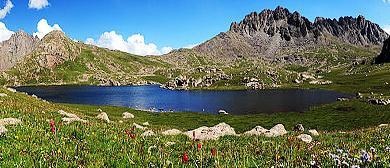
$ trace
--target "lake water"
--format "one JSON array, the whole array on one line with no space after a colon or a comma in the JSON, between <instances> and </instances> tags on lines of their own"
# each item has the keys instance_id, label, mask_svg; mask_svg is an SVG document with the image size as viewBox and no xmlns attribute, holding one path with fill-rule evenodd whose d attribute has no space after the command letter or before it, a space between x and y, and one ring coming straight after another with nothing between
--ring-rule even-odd
<instances>
[{"instance_id":1,"label":"lake water","mask_svg":"<svg viewBox=\"0 0 390 168\"><path fill-rule=\"evenodd\" d=\"M284 89L262 90L219 91L183 91L162 89L155 85L150 86L120 86L116 87L90 86L48 86L18 87L14 89L30 94L34 94L41 98L52 102L59 103L85 104L94 105L117 106L130 107L136 109L143 109L147 110L153 108L157 111L158 109L178 111L194 111L210 113L217 113L221 108L230 114L241 115L245 114L268 113L294 111L302 111L307 110L311 107L321 104L335 102L338 97L353 97L352 95L334 91L321 90L315 89Z\"/></svg>"}]
</instances>

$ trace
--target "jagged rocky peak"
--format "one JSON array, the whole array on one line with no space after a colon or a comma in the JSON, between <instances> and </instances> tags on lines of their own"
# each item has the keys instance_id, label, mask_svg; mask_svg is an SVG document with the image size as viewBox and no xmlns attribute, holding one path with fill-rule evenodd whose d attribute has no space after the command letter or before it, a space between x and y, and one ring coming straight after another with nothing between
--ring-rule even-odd
<instances>
[{"instance_id":1,"label":"jagged rocky peak","mask_svg":"<svg viewBox=\"0 0 390 168\"><path fill-rule=\"evenodd\" d=\"M11 35L10 39L7 40L0 43L0 69L1 71L11 67L17 62L23 59L23 57L27 54L31 52L39 45L40 41L40 39L31 35L27 33L22 30L20 30L14 34Z\"/></svg>"},{"instance_id":2,"label":"jagged rocky peak","mask_svg":"<svg viewBox=\"0 0 390 168\"><path fill-rule=\"evenodd\" d=\"M325 19L321 17L317 17L314 23L311 22L306 18L302 16L297 12L291 13L285 8L279 6L273 11L267 9L258 14L254 12L248 15L239 23L233 22L230 27L230 31L249 37L257 37L261 34L266 34L270 37L276 36L280 36L283 40L288 41L292 40L292 38L298 38L305 37L309 34L313 35L314 39L324 35L330 35L335 37L344 42L356 45L382 45L384 40L388 37L388 34L381 29L378 25L367 20L361 15L355 18L349 16L345 17L340 17L339 20L333 19Z\"/></svg>"}]
</instances>

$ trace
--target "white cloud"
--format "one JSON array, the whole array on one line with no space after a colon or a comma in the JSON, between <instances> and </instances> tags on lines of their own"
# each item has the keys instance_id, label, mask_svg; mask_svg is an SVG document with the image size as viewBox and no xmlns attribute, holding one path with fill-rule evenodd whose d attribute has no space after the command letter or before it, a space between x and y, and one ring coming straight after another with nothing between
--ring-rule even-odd
<instances>
[{"instance_id":1,"label":"white cloud","mask_svg":"<svg viewBox=\"0 0 390 168\"><path fill-rule=\"evenodd\" d=\"M48 6L49 5L50 5L48 1L49 0L29 0L29 3L28 4L29 8L34 8L38 10L39 10L43 8Z\"/></svg>"},{"instance_id":2,"label":"white cloud","mask_svg":"<svg viewBox=\"0 0 390 168\"><path fill-rule=\"evenodd\" d=\"M161 50L162 54L166 54L172 51L173 50L172 47L163 47Z\"/></svg>"},{"instance_id":3,"label":"white cloud","mask_svg":"<svg viewBox=\"0 0 390 168\"><path fill-rule=\"evenodd\" d=\"M384 25L383 28L383 30L389 34L390 34L390 25Z\"/></svg>"},{"instance_id":4,"label":"white cloud","mask_svg":"<svg viewBox=\"0 0 390 168\"><path fill-rule=\"evenodd\" d=\"M191 49L199 45L200 44L190 44L192 45L188 45L182 48L188 49Z\"/></svg>"},{"instance_id":5,"label":"white cloud","mask_svg":"<svg viewBox=\"0 0 390 168\"><path fill-rule=\"evenodd\" d=\"M54 30L58 30L62 31L62 30L58 24L54 24L53 26L48 25L47 20L43 19L42 19L38 22L37 27L37 32L33 33L34 36L38 36L38 38L42 39L46 34Z\"/></svg>"},{"instance_id":6,"label":"white cloud","mask_svg":"<svg viewBox=\"0 0 390 168\"><path fill-rule=\"evenodd\" d=\"M95 45L101 47L105 47L110 49L114 49L126 52L133 54L145 56L146 55L160 55L167 52L171 51L173 49L170 47L165 47L160 51L158 50L156 45L152 43L146 44L145 43L144 38L143 36L139 34L135 34L126 39L128 40L126 41L124 40L122 35L116 34L115 30L110 32L104 32L97 41L91 38L87 38L85 42L86 44L90 44Z\"/></svg>"},{"instance_id":7,"label":"white cloud","mask_svg":"<svg viewBox=\"0 0 390 168\"><path fill-rule=\"evenodd\" d=\"M0 42L7 40L10 38L13 33L14 35L14 32L7 29L4 23L0 22Z\"/></svg>"},{"instance_id":8,"label":"white cloud","mask_svg":"<svg viewBox=\"0 0 390 168\"><path fill-rule=\"evenodd\" d=\"M390 0L389 0L383 0L384 3L386 3L386 1L390 4Z\"/></svg>"},{"instance_id":9,"label":"white cloud","mask_svg":"<svg viewBox=\"0 0 390 168\"><path fill-rule=\"evenodd\" d=\"M0 19L3 19L6 15L10 13L11 8L15 7L14 6L10 0L7 0L6 5L3 9L0 10Z\"/></svg>"}]
</instances>

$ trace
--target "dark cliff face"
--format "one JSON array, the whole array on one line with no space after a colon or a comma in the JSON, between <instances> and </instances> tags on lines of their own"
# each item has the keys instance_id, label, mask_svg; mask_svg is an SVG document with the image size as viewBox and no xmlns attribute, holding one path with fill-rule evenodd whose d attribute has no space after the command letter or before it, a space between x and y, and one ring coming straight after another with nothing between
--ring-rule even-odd
<instances>
[{"instance_id":1,"label":"dark cliff face","mask_svg":"<svg viewBox=\"0 0 390 168\"><path fill-rule=\"evenodd\" d=\"M239 23L235 22L231 24L230 31L239 33L245 36L254 37L260 33L264 33L271 37L275 36L279 36L284 40L289 41L293 38L300 38L305 37L309 34L312 34L314 38L327 34L335 37L344 42L356 45L381 45L388 36L388 34L381 29L378 25L367 20L362 16L358 16L357 18L347 17L340 17L339 20L333 19L316 18L314 23L310 22L307 18L303 17L297 12L291 13L285 8L279 6L274 11L270 10L263 10L259 15L255 12L248 15Z\"/></svg>"},{"instance_id":2,"label":"dark cliff face","mask_svg":"<svg viewBox=\"0 0 390 168\"><path fill-rule=\"evenodd\" d=\"M388 39L384 41L384 43L381 54L375 59L375 63L379 64L380 63L386 63L390 62L390 36Z\"/></svg>"},{"instance_id":3,"label":"dark cliff face","mask_svg":"<svg viewBox=\"0 0 390 168\"><path fill-rule=\"evenodd\" d=\"M34 37L25 32L21 30L19 30L19 31L11 36L9 40L4 41L0 43L0 71L4 70L11 67L17 62L23 59L23 57L27 54L31 52L39 45L40 41L39 37Z\"/></svg>"}]
</instances>

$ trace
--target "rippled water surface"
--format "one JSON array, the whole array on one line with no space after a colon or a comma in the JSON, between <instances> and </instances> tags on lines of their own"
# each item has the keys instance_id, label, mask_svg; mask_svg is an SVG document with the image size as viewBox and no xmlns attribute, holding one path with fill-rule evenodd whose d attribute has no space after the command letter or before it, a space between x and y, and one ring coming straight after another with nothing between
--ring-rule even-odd
<instances>
[{"instance_id":1,"label":"rippled water surface","mask_svg":"<svg viewBox=\"0 0 390 168\"><path fill-rule=\"evenodd\" d=\"M338 97L352 97L352 95L346 94L340 92L314 89L284 89L262 90L218 91L189 91L167 90L159 88L156 84L151 86L124 86L112 87L90 86L45 86L21 87L15 88L19 91L25 92L36 95L51 102L62 103L83 104L96 105L117 106L130 107L138 109L149 109L153 108L158 109L178 111L196 111L210 113L217 113L221 108L231 114L241 115L246 114L267 113L308 110L311 107L321 104L335 102Z\"/></svg>"}]
</instances>

